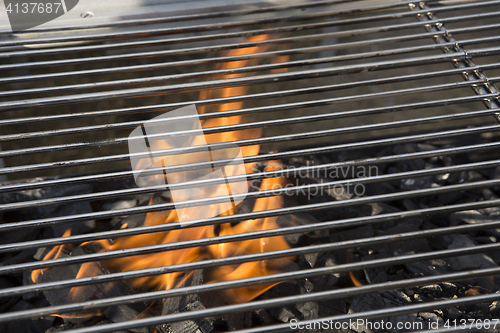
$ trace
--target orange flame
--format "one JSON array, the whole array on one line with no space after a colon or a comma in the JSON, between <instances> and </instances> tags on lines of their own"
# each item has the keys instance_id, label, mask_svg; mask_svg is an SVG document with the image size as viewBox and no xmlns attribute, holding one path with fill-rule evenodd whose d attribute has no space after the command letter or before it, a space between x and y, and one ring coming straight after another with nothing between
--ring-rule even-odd
<instances>
[{"instance_id":1,"label":"orange flame","mask_svg":"<svg viewBox=\"0 0 500 333\"><path fill-rule=\"evenodd\" d=\"M43 260L47 260L52 259L59 258L64 247L64 245L60 245L53 248L44 256ZM31 274L31 278L34 283L37 283L38 278L43 272L47 270L47 268L43 269L33 270ZM64 233L62 237L67 237L71 235L71 229L67 229Z\"/></svg>"},{"instance_id":2,"label":"orange flame","mask_svg":"<svg viewBox=\"0 0 500 333\"><path fill-rule=\"evenodd\" d=\"M283 236L219 244L201 248L191 248L109 260L104 263L113 271L130 271L139 269L166 266L196 261L287 249L290 247ZM92 243L101 245L102 251L109 251L187 241L216 236L216 228L210 225L162 232L118 238L113 244L108 239ZM244 263L239 265L225 266L210 270L207 274L211 277L210 282L224 281L268 275L282 271L294 257ZM142 289L145 285L149 288L168 289L179 287L191 276L193 272L177 272L159 276L145 277L129 281L133 288ZM178 216L184 209L194 213L188 216L196 216L196 210L218 209L218 215L234 214L236 207L222 212L212 204L204 207L183 208L179 211L166 211L147 213L144 225L148 226L179 221ZM276 217L244 221L236 225L224 224L220 226L219 236L277 228ZM262 128L212 134L205 136L207 143L232 142L237 140L257 138L262 135ZM246 302L256 297L278 283L273 283L234 289L226 291L228 298L234 302ZM247 87L228 87L217 89L200 91L200 100L245 95ZM209 118L202 123L202 128L217 127L242 123L241 116ZM284 200L280 197L260 198L255 201L254 211L260 211L282 207ZM213 106L202 106L197 109L200 113L241 109L244 102L234 102ZM263 52L269 48L269 44L227 51L226 56L233 56ZM215 69L227 69L251 66L258 63L257 58L218 64ZM264 179L261 184L261 191L285 186L285 178ZM83 264L77 278L99 274L96 270L100 268L94 264ZM241 147L242 157L259 154L260 145ZM269 161L267 171L281 169L280 161ZM169 149L168 142L156 141L156 147L150 147L154 150ZM249 42L269 40L268 34L247 38ZM213 79L234 78L253 74L233 74L216 77ZM45 258L57 257L59 249L54 248ZM271 60L276 63L289 60L286 55ZM246 173L251 173L254 169L252 164L245 164ZM78 297L78 289L73 288L69 294L73 297ZM168 158L183 158L177 155L164 158L168 162ZM33 272L35 282L37 273ZM225 188L225 184L216 186Z\"/></svg>"}]
</instances>

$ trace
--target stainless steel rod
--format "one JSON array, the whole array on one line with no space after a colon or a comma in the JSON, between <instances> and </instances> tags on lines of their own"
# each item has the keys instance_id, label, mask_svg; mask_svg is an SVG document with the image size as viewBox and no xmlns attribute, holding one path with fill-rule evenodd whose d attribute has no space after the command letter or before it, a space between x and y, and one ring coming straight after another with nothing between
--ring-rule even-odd
<instances>
[{"instance_id":1,"label":"stainless steel rod","mask_svg":"<svg viewBox=\"0 0 500 333\"><path fill-rule=\"evenodd\" d=\"M166 82L177 79L183 79L210 75L247 72L263 69L290 68L304 63L304 61L297 61L293 62L287 62L252 66L235 69L212 71L199 72L171 75L147 77L110 81L106 81L60 86L55 86L40 88L33 88L0 92L0 97L11 97L47 93L85 90L94 89L101 89L112 87L128 86L138 84L148 84ZM329 50L333 50L339 48L339 43L325 46L316 46L259 53L248 55L229 56L169 62L162 63L160 67L167 67L176 66L180 63L187 65L191 65L198 62L209 63L224 61L235 61L231 59L238 59L270 57L290 54L319 52ZM432 44L414 47L398 48L368 52L348 54L324 58L307 59L308 62L330 62L360 59L415 52L420 52L428 50L443 49L454 47L457 42L450 42L448 43ZM461 45L481 44L490 41L496 42L500 41L500 36L487 37L478 38L461 41ZM436 36L436 33L423 33L420 38ZM404 36L407 37L413 37L417 35ZM376 44L376 40L369 43Z\"/></svg>"},{"instance_id":2,"label":"stainless steel rod","mask_svg":"<svg viewBox=\"0 0 500 333\"><path fill-rule=\"evenodd\" d=\"M124 189L60 197L5 204L0 204L0 212L14 210L31 208L51 205L71 203L82 201L100 200L135 195L155 193L167 190L174 190L238 182L245 182L249 179L245 176L231 176L229 177L187 182L157 186ZM489 161L429 169L404 172L387 175L378 175L374 177L366 177L314 184L286 188L289 192L323 188L327 188L339 185L350 185L392 180L403 179L407 177L420 177L426 175L433 175L452 172L500 166L500 160ZM271 196L268 192L263 191L250 194L252 198ZM494 110L489 112L485 112L485 115L493 114ZM264 179L261 175L257 179ZM277 190L275 195L280 194ZM292 174L293 170L288 172ZM453 115L448 116L453 118ZM264 178L270 178L269 176Z\"/></svg>"},{"instance_id":3,"label":"stainless steel rod","mask_svg":"<svg viewBox=\"0 0 500 333\"><path fill-rule=\"evenodd\" d=\"M290 110L296 109L298 104L302 107L311 107L317 105L325 105L344 102L350 100L357 100L425 92L459 88L466 86L478 85L476 81L466 81L468 82L451 83L366 94L360 95L346 96L320 100L259 107L260 112L267 112L284 109ZM216 143L210 144L211 149L221 149L234 144L244 146L310 138L343 133L351 131L367 130L373 128L388 128L402 126L406 124L417 124L421 122L432 121L433 117L426 119L413 120L357 126L327 130L321 132L317 131L279 136L235 141L230 143ZM318 121L339 118L342 112L331 113L281 119L205 128L204 133L209 134L254 128ZM96 147L127 143L133 138L129 137L118 138L95 141L90 141L12 150L0 152L0 158L39 153ZM28 139L79 133L89 133L96 130L108 130L126 128L132 128L143 125L143 121L129 122L91 126L39 132L23 133L0 136L0 142L19 139ZM205 146L190 146L192 147L174 148L157 153L163 156L206 150ZM189 131L160 134L156 137L165 139L170 137L196 134L193 130ZM483 111L478 111L471 114L467 113L457 114L455 118L447 115L435 120L467 118L475 116ZM500 82L500 78L489 78L488 83ZM344 84L329 86L344 88ZM495 64L494 68L499 68L500 64ZM247 112L244 108L238 111ZM137 137L139 141L144 137Z\"/></svg>"},{"instance_id":4,"label":"stainless steel rod","mask_svg":"<svg viewBox=\"0 0 500 333\"><path fill-rule=\"evenodd\" d=\"M103 173L94 174L83 176L75 176L66 178L43 180L37 182L6 184L0 186L0 193L53 186L59 186L73 184L92 182L106 181L133 177L133 171L128 171L123 171ZM483 97L491 98L496 96L471 96L440 100L438 104L436 100L431 103L423 102L408 104L403 107L397 106L359 110L361 113L356 110L347 112L347 116L350 115L375 114L383 111L392 112L416 109L434 106L444 106L475 101L480 101ZM246 176L249 179L260 179L285 175L290 171L276 171L250 174ZM163 173L162 168L151 168L151 174L159 174ZM328 165L322 165L318 166L310 166L305 168L317 168L328 167ZM234 178L234 181L238 181L238 178ZM231 175L228 179L233 179ZM444 154L449 153L447 150Z\"/></svg>"},{"instance_id":5,"label":"stainless steel rod","mask_svg":"<svg viewBox=\"0 0 500 333\"><path fill-rule=\"evenodd\" d=\"M429 10L418 10L411 12L401 12L364 17L352 18L327 22L319 22L290 26L251 30L215 34L198 36L189 36L157 40L137 41L133 41L101 44L97 45L90 45L45 49L14 51L0 53L0 58L38 55L59 54L71 52L85 52L97 50L150 46L203 41L215 39L233 38L257 35L259 34L301 31L308 29L315 29L333 26L349 25L369 22L384 21L408 17L412 17L416 14L427 14ZM470 3L447 6L437 7L432 10L434 13L439 12L443 12L496 5L497 1L484 1L486 2ZM478 14L478 18L486 18L497 15L490 12ZM58 62L51 62L52 65L57 66ZM0 67L0 69L9 69L4 67ZM447 21L447 18L442 19Z\"/></svg>"},{"instance_id":6,"label":"stainless steel rod","mask_svg":"<svg viewBox=\"0 0 500 333\"><path fill-rule=\"evenodd\" d=\"M500 199L468 203L456 204L448 206L442 206L409 211L405 211L360 217L353 218L335 221L331 221L333 228L353 227L369 223L375 223L398 220L426 215L444 214L471 209L481 209L498 206ZM121 272L102 275L94 277L80 278L76 280L68 280L44 283L29 286L15 287L16 290L22 290L26 292L59 289L69 287L111 282L126 279L165 274L173 271L163 271L168 267L155 267L136 270L131 272ZM179 271L189 271L192 266L186 267L184 264L176 268ZM475 225L480 228L479 224L466 226L470 228ZM464 228L465 226L459 226L459 228Z\"/></svg>"},{"instance_id":7,"label":"stainless steel rod","mask_svg":"<svg viewBox=\"0 0 500 333\"><path fill-rule=\"evenodd\" d=\"M164 94L169 93L212 88L272 82L276 83L286 80L306 79L312 77L343 74L360 72L366 70L376 70L392 68L396 68L410 64L412 65L436 63L473 56L479 57L480 56L491 55L500 53L500 47L491 47L493 48L477 49L471 50L467 52L429 56L377 62L354 65L340 66L331 68L305 71L300 71L256 76L222 80L214 80L198 84L193 83L130 89L62 96L13 101L0 103L0 111L5 111L25 108L28 107L40 107L42 106L79 103L92 101L107 100L123 97L134 97L145 96L153 94ZM320 58L312 60L298 61L302 64L309 64L327 62L329 58ZM373 56L376 54L372 52L365 54L365 56ZM296 61L285 63L293 66ZM405 52L411 52L411 50L405 48ZM442 47L442 44L432 46ZM273 64L264 66L275 66Z\"/></svg>"},{"instance_id":8,"label":"stainless steel rod","mask_svg":"<svg viewBox=\"0 0 500 333\"><path fill-rule=\"evenodd\" d=\"M109 298L84 302L13 312L6 314L0 314L0 322L4 322L46 316L52 314L60 314L94 309L123 304L130 304L136 302L141 302L205 292L222 290L240 287L298 279L340 273L389 265L400 265L405 263L444 258L460 255L468 255L496 250L500 248L500 244L488 244L475 247L436 251L392 257L326 267L309 269L301 271L267 275L260 277L247 278L208 284L200 286L184 287L168 290L155 291ZM4 289L0 290L0 297L10 297L24 294L35 291L55 290L47 287L40 283L38 287L34 285Z\"/></svg>"},{"instance_id":9,"label":"stainless steel rod","mask_svg":"<svg viewBox=\"0 0 500 333\"><path fill-rule=\"evenodd\" d=\"M346 297L357 295L364 293L371 293L398 289L409 287L442 282L444 281L449 282L493 275L498 275L500 272L500 268L492 268L456 273L452 273L435 276L407 279L398 281L325 291L271 299L227 306L218 307L211 309L192 311L187 311L174 314L164 315L116 323L101 325L66 331L72 333L98 333L111 332L123 329L128 329L162 324L167 323L232 313L237 313L249 311L257 309L277 307L290 304L303 303L310 301L316 301ZM484 302L485 299L493 301L500 299L500 294L495 293L481 297ZM459 299L452 303L469 303L467 300Z\"/></svg>"},{"instance_id":10,"label":"stainless steel rod","mask_svg":"<svg viewBox=\"0 0 500 333\"><path fill-rule=\"evenodd\" d=\"M406 6L413 1L401 1L397 2L385 3L357 8L336 10L316 13L299 14L279 17L274 17L232 22L201 24L182 27L171 27L121 32L106 32L99 34L79 35L26 39L16 40L0 41L0 47L16 46L21 45L37 44L58 43L84 41L92 41L109 40L121 38L140 38L146 36L153 36L197 32L218 30L265 24L305 20L332 17L347 14L351 14L367 12L378 10L396 8ZM426 2L437 2L440 0L429 0Z\"/></svg>"},{"instance_id":11,"label":"stainless steel rod","mask_svg":"<svg viewBox=\"0 0 500 333\"><path fill-rule=\"evenodd\" d=\"M107 28L137 26L141 25L156 24L194 20L201 20L206 19L249 15L292 10L314 8L320 6L325 6L360 1L363 0L325 0L323 1L316 1L305 3L286 5L279 5L260 8L230 10L226 11L218 11L206 13L199 13L184 15L169 16L165 17L124 20L109 22L83 24L79 25L73 25L49 27L39 27L31 28L26 31L19 31L15 34L24 33L38 33L55 32L73 30L81 30ZM9 35L13 33L12 30L0 30L0 35Z\"/></svg>"},{"instance_id":12,"label":"stainless steel rod","mask_svg":"<svg viewBox=\"0 0 500 333\"><path fill-rule=\"evenodd\" d=\"M326 153L341 150L346 150L375 147L384 145L442 138L468 134L481 133L498 130L500 125L491 125L469 128L457 129L445 131L404 136L358 142L295 150L242 157L242 163L249 163L265 161L305 155ZM0 169L0 175L5 174L11 174L20 172L37 171L65 167L70 167L100 163L105 163L128 160L132 157L137 158L153 156L160 156L168 150L159 150L148 153L133 153L100 157L88 158L76 160L34 164L12 167L7 167ZM233 161L232 159L224 159L215 161L203 162L166 166L160 169L165 173L171 173L189 170L196 170L204 168L217 167L221 167L227 165ZM153 169L144 171L144 175L148 174Z\"/></svg>"},{"instance_id":13,"label":"stainless steel rod","mask_svg":"<svg viewBox=\"0 0 500 333\"><path fill-rule=\"evenodd\" d=\"M446 44L431 44L420 46L415 46L377 51L341 55L325 58L318 58L287 62L251 66L228 72L245 72L261 70L283 68L285 67L290 68L295 66L318 61L322 63L358 59L363 59L388 55L402 54L430 50L442 49L452 47L457 43L450 43ZM118 86L128 86L138 84L150 84L170 81L173 78L169 75L156 77L147 77L131 79L111 81L105 81L63 86L57 86L6 91L0 93L0 97L8 97L23 96L35 94L84 90L95 89L101 89ZM333 49L337 46L333 44L334 45L306 47L295 49L288 49L284 50L255 53L248 55L224 56L209 58L168 62L162 65L166 67L173 66L177 66L178 64L193 65L200 62L204 63L227 62L244 59L277 57L283 55L302 53L315 53ZM476 43L483 43L483 38L470 41ZM206 85L217 80L202 82ZM195 76L201 76L198 72Z\"/></svg>"},{"instance_id":14,"label":"stainless steel rod","mask_svg":"<svg viewBox=\"0 0 500 333\"><path fill-rule=\"evenodd\" d=\"M22 222L0 224L0 231L5 231L18 229L26 227L38 227L96 219L102 219L125 215L145 213L165 210L171 204L159 204L143 207L136 207L103 212L96 212L53 218L48 218ZM498 148L500 146L500 142L493 142L467 146L439 149L432 151L426 151L373 158L369 158L358 160L333 163L329 164L327 168L338 168L350 166L395 162L410 159L423 158L480 151ZM279 209L272 211L258 212L213 218L210 222L204 221L196 221L197 226L236 222L251 219L273 216L286 215L292 213L291 209ZM177 223L171 223L167 225L155 226L151 228L159 228L163 231L178 229L182 226ZM312 210L316 209L321 210L322 206L300 206L304 211L309 208ZM308 170L320 170L325 168L325 164L318 167L314 166L309 167Z\"/></svg>"},{"instance_id":15,"label":"stainless steel rod","mask_svg":"<svg viewBox=\"0 0 500 333\"><path fill-rule=\"evenodd\" d=\"M95 233L56 238L5 244L0 245L0 253L19 251L33 248L50 247L66 244L80 243L102 239L109 239L158 232L157 228L152 229L144 226L131 229L125 229L99 232ZM495 161L481 162L431 169L418 170L386 175L343 180L326 183L307 185L315 188L332 186L337 185L348 186L352 186L356 184L368 184L377 182L398 180L413 177L419 177L443 173L448 173L472 170L478 170L486 168L496 167L500 165L500 159ZM329 228L339 224L337 220L333 226L328 222L322 227L321 223L306 227L306 229L311 228L318 230L328 226ZM275 236L275 231L263 231L256 234L262 237ZM279 231L287 234L292 232L286 232L287 228L283 228ZM296 232L305 232L294 227L290 231L300 230ZM288 188L292 192L299 187Z\"/></svg>"},{"instance_id":16,"label":"stainless steel rod","mask_svg":"<svg viewBox=\"0 0 500 333\"><path fill-rule=\"evenodd\" d=\"M305 40L313 40L325 38L331 38L346 35L363 34L374 29L359 29L354 31L344 32L325 33L301 36L271 39L263 41L249 42L182 49L178 49L163 51L157 51L154 56L164 56L179 54L186 54L201 53L270 44L274 45L278 44L294 42ZM78 77L88 75L104 74L150 70L172 67L171 63L160 62L162 63L145 64L117 67L108 67L95 69L64 72L57 72L33 75L15 76L0 78L0 84L13 83L49 79ZM336 50L389 42L397 42L427 38L446 33L437 31L418 34L403 35L352 42L342 43L337 43L329 46L328 50ZM164 76L166 80L205 76L208 75L248 72L249 70L245 68L234 68L214 71L196 72ZM483 31L498 28L500 24L487 25L452 29L448 30L449 33L457 34ZM463 21L461 20L483 18L484 14L469 15L444 19L444 21L448 22ZM413 25L426 26L423 24L410 23L412 24L398 25L397 26L405 29L413 27ZM493 37L486 38L483 42L492 41L490 42L498 41ZM489 13L490 16L500 16L500 12ZM394 29L392 25L385 27L389 31ZM25 64L30 67L33 66L33 62ZM12 64L15 66L24 66L20 64ZM151 53L146 53L152 57ZM4 67L11 69L11 67Z\"/></svg>"},{"instance_id":17,"label":"stainless steel rod","mask_svg":"<svg viewBox=\"0 0 500 333\"><path fill-rule=\"evenodd\" d=\"M215 244L219 243L219 238L204 240L193 240L189 241L163 244L125 249L82 255L75 257L70 257L53 259L35 262L8 265L0 267L0 275L5 274L10 274L22 271L95 261L113 259L155 253L186 248L195 247L199 242L203 241L211 244ZM500 185L500 179L445 186L437 188L429 188L416 190L363 197L339 201L328 202L275 209L262 212L254 212L250 214L264 213L275 216L281 213L288 214L296 212L306 212L320 209L351 206L379 202L385 202L393 200L401 200L416 197L430 195L436 195L450 192L492 187ZM216 217L209 221L203 220L199 224L197 219L189 222L192 226L213 225L215 220L220 220ZM296 255L294 251L301 253L308 251L303 248L296 248L282 251L288 256ZM249 214L238 214L228 217L240 219L244 215L251 215ZM372 238L378 241L392 236L379 236L382 238ZM371 243L366 239L361 239L364 245ZM249 257L256 258L261 254L254 254ZM177 227L180 223L168 223ZM323 247L323 245L316 245L314 249ZM326 244L325 246L329 249L332 244ZM232 235L238 239L241 235ZM273 252L267 252L266 256ZM214 260L208 263L213 264ZM414 238L416 234L412 234ZM242 258L243 256L234 258Z\"/></svg>"},{"instance_id":18,"label":"stainless steel rod","mask_svg":"<svg viewBox=\"0 0 500 333\"><path fill-rule=\"evenodd\" d=\"M429 312L433 310L440 310L453 307L462 306L469 306L477 304L493 302L499 300L499 293L494 294L482 295L463 298L443 300L410 305L393 307L384 309L374 310L358 313L353 313L344 315L340 315L304 321L301 321L302 324L311 324L316 322L325 321L343 322L351 320L364 319L370 319L385 318L389 316L398 316L408 314L424 312ZM293 332L289 323L284 323L282 324L272 325L239 330L240 333L276 333ZM432 330L428 332L436 332ZM419 331L420 333L424 331Z\"/></svg>"},{"instance_id":19,"label":"stainless steel rod","mask_svg":"<svg viewBox=\"0 0 500 333\"><path fill-rule=\"evenodd\" d=\"M59 72L21 76L15 76L0 78L0 84L7 84L48 79L78 77L87 75L106 74L150 70L154 70L171 67L173 63L167 62L153 63L119 67L106 67L95 69L66 72ZM200 48L163 51L165 56L171 54L188 54L202 52L202 53L220 50L224 50L270 44L274 45L283 43L334 37L333 33L326 33L322 34L272 39L264 41L248 42L237 44L231 44ZM355 42L333 44L328 46L328 50L336 50L351 47L388 42L393 42L428 38L436 35L436 33L420 33L422 34L407 35ZM213 75L228 74L250 72L256 70L245 67L234 68L176 74L160 76L156 77L159 82L181 79L194 78ZM133 79L130 83L140 83L139 79ZM121 79L120 81L109 81L114 82L118 85L123 84ZM141 78L149 82L153 82L145 78ZM289 50L286 52L293 52L293 50ZM204 61L211 60L203 58ZM101 84L104 82L95 82Z\"/></svg>"},{"instance_id":20,"label":"stainless steel rod","mask_svg":"<svg viewBox=\"0 0 500 333\"><path fill-rule=\"evenodd\" d=\"M60 121L83 118L143 112L155 112L178 108L194 104L198 106L227 103L238 101L255 100L255 99L280 97L327 91L331 89L344 89L367 85L406 81L427 78L427 74L432 74L430 77L445 75L457 74L461 73L459 68L450 70L406 75L401 76L359 81L330 85L270 92L230 97L203 100L174 103L108 110L66 114L45 116L7 119L0 120L0 126L7 126L17 124L23 124L39 122ZM235 110L214 112L199 114L198 117L202 120L220 117L242 115L260 113L261 108L247 108ZM447 99L448 103L459 103L471 101L474 96L466 96ZM490 65L478 65L477 68L470 68L470 70L492 69L496 68L500 63ZM5 141L23 139L15 134L1 136L1 141ZM433 103L441 103L445 100L437 100ZM86 127L89 129L99 129L99 127ZM23 134L30 136L32 132L28 132ZM496 95L491 95L487 98L495 98ZM42 132L47 134L55 132L53 131ZM411 103L406 105L416 105L415 103ZM188 119L186 116L179 119ZM394 106L388 106L389 109ZM110 127L114 124L108 124Z\"/></svg>"}]
</instances>

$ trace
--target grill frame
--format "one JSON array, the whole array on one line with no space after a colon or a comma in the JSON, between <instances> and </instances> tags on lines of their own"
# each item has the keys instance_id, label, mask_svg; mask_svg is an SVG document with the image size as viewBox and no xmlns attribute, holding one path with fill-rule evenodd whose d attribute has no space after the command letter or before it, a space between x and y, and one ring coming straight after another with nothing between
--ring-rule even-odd
<instances>
[{"instance_id":1,"label":"grill frame","mask_svg":"<svg viewBox=\"0 0 500 333\"><path fill-rule=\"evenodd\" d=\"M40 108L98 101L121 97L138 97L154 93L167 93L274 82L278 83L325 76L353 74L425 64L453 62L455 69L338 83L328 86L291 89L214 99L200 102L207 105L251 99L282 97L437 77L460 73L466 81L413 88L343 96L319 100L253 107L229 111L201 114L200 119L212 119L222 116L246 115L307 107L314 103L318 106L330 106L344 102L466 87L471 87L476 95L328 113L225 126L205 130L205 134L339 118L357 115L376 115L391 112L457 104L469 101L481 101L487 109L384 122L239 141L239 145L263 144L379 129L386 129L491 115L500 122L498 111L500 93L495 86L500 77L487 77L482 71L500 68L500 63L475 64L473 58L500 54L500 47L462 49L474 44L498 41L498 36L456 41L453 34L488 30L499 25L446 29L443 24L466 21L465 17L483 18L499 16L497 12L439 19L435 15L453 8L467 9L500 4L497 0L453 5L435 9L426 5L439 5L440 1L429 1L414 6L412 1L393 2L364 7L306 14L299 18L329 18L335 15L358 14L374 10L409 7L411 11L360 18L276 28L281 32L366 22L372 23L384 18L418 17L421 21L382 29L368 28L365 32L397 31L396 27L430 27L416 39L436 36L436 44L302 60L260 65L250 68L200 72L204 75L227 74L315 65L347 60L356 60L431 50L443 50L446 54L319 68L227 79L118 90L108 91L0 102L0 111L5 112L33 107ZM0 275L71 264L215 244L316 230L326 230L356 226L423 215L439 214L499 206L499 199L323 222L311 225L289 227L195 241L189 241L34 262L0 266ZM303 247L287 250L175 265L167 267L102 275L97 277L12 288L0 290L0 298L40 291L171 272L275 258L426 237L491 229L500 225L499 220L477 224L457 226ZM388 264L487 252L500 247L495 243L468 248L437 251L281 274L273 276L146 293L62 306L0 314L0 322L44 316L149 299L183 295L200 290L222 290L232 286L252 285L262 280L279 281L383 266ZM107 332L256 309L308 301L338 298L431 283L495 275L500 267L348 288L196 311L191 311L75 330L70 332ZM219 217L197 223L196 227L327 209L474 189L490 188L500 184L500 179L367 196L358 198ZM500 126L495 124L332 145L273 152L243 158L245 163L265 162L271 160L421 141L493 132ZM48 246L74 244L94 240L181 229L179 222L171 224L36 240L0 245L0 254ZM369 158L304 167L302 171L325 170L341 167L371 165L495 149L500 145L498 141L478 144ZM500 165L500 159L427 169L406 171L387 175L296 186L285 190L330 188L336 185L366 184L462 171L478 170ZM0 232L55 225L173 209L174 203L156 205L0 224ZM93 200L100 200L157 192L164 187L123 189L15 203L0 204L0 212ZM87 112L0 120L0 126L59 121L109 115L122 115L139 111L157 111L189 105L192 101ZM445 301L318 319L344 321L354 318L376 318L460 305L499 300L500 295L490 294L463 299ZM67 178L48 178L32 182L10 182L0 184L0 193L68 184L74 184L132 177L132 170L100 174L78 175ZM41 138L113 129L131 129L143 121L138 120L120 123L1 135L0 142ZM78 165L90 165L128 159L128 154L95 157L1 168L0 175L55 169ZM117 145L128 141L126 137L112 139L0 151L0 159L33 154ZM322 1L311 3L193 15L189 19L222 17L307 8L344 3L349 1ZM0 92L0 98L52 92L59 93L91 87L116 87L117 80L96 84ZM330 51L367 45L367 41L266 52L258 57L267 58L286 54ZM0 41L0 47L68 41L87 41L102 40L104 35L94 35L12 41ZM77 27L85 29L173 22L187 19L182 15L178 17L123 21ZM166 28L162 30L146 30L146 35L182 33L234 27L240 21L185 28ZM123 84L155 83L200 76L197 72L162 76L153 80L149 77L123 80ZM177 54L230 49L234 47L254 46L258 43L238 43L159 52ZM183 37L164 40L115 44L111 49L127 46L144 46L180 43ZM51 55L57 48L27 51L9 51L0 57L6 59L17 56ZM295 169L251 173L247 178L258 180L293 174ZM116 68L55 73L54 78L60 78L111 72ZM264 327L245 329L240 332L289 332L289 323ZM46 78L46 74L0 79L0 84L29 82ZM168 64L141 65L120 67L117 73L183 64L175 61ZM154 169L152 174L206 166L202 163ZM192 61L207 63L257 57L256 55L224 58L218 57ZM298 16L263 18L259 23L294 22ZM14 66L0 65L0 71L40 66L52 66L49 62ZM185 207L200 206L207 202L223 202L222 198L185 201ZM267 41L259 44L285 43L307 39L308 35ZM230 33L231 37L242 37L270 30L269 28ZM274 190L249 193L247 199L275 196ZM73 31L73 26L50 28L35 28L35 32ZM105 35L113 38L134 36L145 32L124 32ZM189 148L155 152L159 156L196 150ZM341 37L353 32L337 31L317 35L324 37ZM83 45L68 51L105 48L103 45ZM383 41L410 40L418 35L404 35ZM229 182L242 181L242 176L229 176ZM221 160L212 164L221 167L231 160ZM209 37L202 35L190 39L200 41ZM178 187L197 186L196 181ZM222 143L214 144L213 148L227 147ZM9 31L0 31L0 35L9 35ZM124 57L136 57L125 52Z\"/></svg>"}]
</instances>

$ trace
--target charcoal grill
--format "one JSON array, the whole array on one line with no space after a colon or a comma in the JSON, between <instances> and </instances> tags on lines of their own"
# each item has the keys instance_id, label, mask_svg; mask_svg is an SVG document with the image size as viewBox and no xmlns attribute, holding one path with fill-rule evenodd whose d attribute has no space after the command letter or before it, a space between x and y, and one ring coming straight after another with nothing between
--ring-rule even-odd
<instances>
[{"instance_id":1,"label":"charcoal grill","mask_svg":"<svg viewBox=\"0 0 500 333\"><path fill-rule=\"evenodd\" d=\"M499 318L499 264L500 194L499 92L494 83L500 82L500 1L353 1L331 0L312 2L211 2L209 8L199 2L141 7L135 15L100 13L98 3L89 8L79 4L70 18L14 34L6 26L0 31L1 109L0 260L0 331L44 321L72 332L119 332L149 327L172 330L174 323L241 313L252 315L253 321L238 328L242 332L289 332L298 330L269 312L299 304L346 304L345 312L293 313L301 324L348 323L360 319L429 322L422 314L431 314L441 322L433 331L496 330L484 324L484 318ZM240 101L244 105L233 110L201 113L200 120L243 115L243 123L209 128L205 134L263 128L263 137L233 142L243 147L261 144L260 154L243 157L245 163L259 166L246 178L253 181L282 177L297 180L291 188L250 191L245 200L286 196L285 206L261 211L241 211L200 221L195 226L218 225L268 217L296 221L274 229L103 252L88 252L44 260L37 254L55 247L187 228L177 223L117 228L109 222L150 212L168 211L176 208L169 201L150 205L127 204L142 196L164 192L164 187L135 187L126 143L131 130L159 114L193 104L207 107ZM282 235L298 235L300 241L288 249L173 265L29 284L31 271L113 259ZM39 301L46 293L79 286L91 286L137 278L295 256L300 268L274 274L165 290L148 290L59 305ZM290 294L269 291L251 301L134 318L117 319L64 326L60 316L182 296L220 292L226 289L277 282L314 287ZM419 300L409 290L452 282L469 287L453 296ZM404 291L410 301L357 310L352 306L363 297L379 297L390 291ZM199 92L227 87L246 87L244 95L199 99ZM361 176L320 177L325 172L373 166L382 171ZM480 262L459 269L437 268L427 263L453 262L465 257ZM266 52L230 56L224 52L267 44ZM346 195L331 194L335 186L362 186L367 191ZM217 69L217 64L256 58L251 67ZM416 244L423 239L429 247L383 252L395 244ZM466 314L470 320L465 328L442 325ZM337 261L322 266L307 258L323 258L335 252ZM155 169L150 172L173 172L199 166L193 164ZM266 162L281 159L285 169L265 170ZM217 199L184 202L186 207L200 207ZM245 37L272 34L272 40L248 41ZM380 281L372 272L400 271ZM315 281L322 279L340 281L319 289ZM408 270L423 265L436 271L424 273ZM186 182L169 189L198 186L198 182ZM426 325L391 331L419 331ZM60 237L67 226L73 229L71 236ZM232 176L225 181L241 183L241 176ZM83 18L77 14L91 10L94 16ZM174 149L163 154L181 154L187 150ZM362 279L358 287L348 283ZM29 307L13 306L22 301ZM296 177L298 170L307 176Z\"/></svg>"}]
</instances>

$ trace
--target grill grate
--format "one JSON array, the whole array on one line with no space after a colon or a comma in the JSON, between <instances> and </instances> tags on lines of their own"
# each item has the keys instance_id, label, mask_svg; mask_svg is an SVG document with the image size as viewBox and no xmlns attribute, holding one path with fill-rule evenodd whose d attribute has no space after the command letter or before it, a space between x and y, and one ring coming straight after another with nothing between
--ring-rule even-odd
<instances>
[{"instance_id":1,"label":"grill grate","mask_svg":"<svg viewBox=\"0 0 500 333\"><path fill-rule=\"evenodd\" d=\"M204 10L112 21L94 19L58 26L40 27L14 34L8 29L0 30L1 112L0 197L0 331L42 319L69 332L175 332L173 323L245 313L255 322L237 323L240 332L289 332L297 330L281 318L266 321L274 309L332 301L351 306L350 311L294 315L304 324L410 318L425 324L424 312L440 319L439 333L466 330L442 326L449 319L469 319L467 330L485 331L482 320L498 316L498 252L500 164L498 130L500 63L499 31L500 1L352 1L333 0L292 4L245 3L232 8ZM243 118L241 123L222 122L204 129L205 136L263 129L262 137L247 137L210 144L210 150L261 145L260 153L243 155L242 160L254 173L137 188L127 147L130 131L162 113L194 104L210 111L198 114L201 121ZM50 292L85 286L108 286L113 282L223 267L295 257L294 269L161 290L151 288L125 293L103 293L98 299L77 299L69 305L38 301L31 307L7 309L21 299L26 303L44 299ZM300 240L288 248L274 248L257 253L243 251L236 255L119 271L105 268L104 273L32 283L31 272L91 263L106 263L110 260L261 239L295 235ZM316 289L290 294L268 291L249 302L155 314L74 322L66 318L120 306L205 294L216 295L230 289L291 281L302 287L311 283ZM128 225L130 218L143 221L146 213L174 211L180 205L165 199L165 192L214 185L271 180L286 176L290 185L279 189L262 188L246 193L181 201L182 208L206 209L210 205L244 200L236 214L196 219L187 227L178 222ZM87 244L98 242L211 226L220 231L225 226L274 217L280 227L229 234L101 251ZM471 287L466 293L418 301L414 294L404 306L373 307L358 311L354 305L363 297L445 283ZM408 266L460 258L490 262L426 274L408 270ZM154 167L145 172L150 175L223 167L233 159ZM206 151L204 144L135 154L136 157L175 156ZM258 210L246 209L245 202L284 197L284 206ZM373 174L315 177L322 173L373 167L384 172ZM307 255L336 258L334 264L307 265ZM196 135L196 129L160 134L162 139ZM72 255L43 257L63 245L73 249ZM331 191L359 185L368 191L346 195ZM420 239L428 246L383 253L402 244L417 244ZM339 280L328 287L310 282L331 277ZM380 282L371 274L401 270ZM356 287L355 273L364 272L367 281ZM216 92L243 87L246 92L230 95ZM280 159L285 168L265 168ZM249 66L220 66L237 61ZM264 35L273 36L262 41L249 38ZM233 52L250 48L259 50L251 53ZM72 228L72 235L61 235L66 228ZM453 308L463 317L452 317Z\"/></svg>"}]
</instances>

